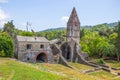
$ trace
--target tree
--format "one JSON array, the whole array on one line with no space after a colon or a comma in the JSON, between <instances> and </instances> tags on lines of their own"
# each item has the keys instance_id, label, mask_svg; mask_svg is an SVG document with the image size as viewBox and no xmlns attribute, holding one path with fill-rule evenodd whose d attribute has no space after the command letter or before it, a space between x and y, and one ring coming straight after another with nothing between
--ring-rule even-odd
<instances>
[{"instance_id":1,"label":"tree","mask_svg":"<svg viewBox=\"0 0 120 80\"><path fill-rule=\"evenodd\" d=\"M15 27L13 23L13 20L9 21L11 22L8 21L8 22L4 24L3 31L3 32L7 32L9 37L10 37L14 38L15 36Z\"/></svg>"},{"instance_id":2,"label":"tree","mask_svg":"<svg viewBox=\"0 0 120 80\"><path fill-rule=\"evenodd\" d=\"M24 36L33 36L35 35L31 32L21 31L19 34L19 35Z\"/></svg>"},{"instance_id":3,"label":"tree","mask_svg":"<svg viewBox=\"0 0 120 80\"><path fill-rule=\"evenodd\" d=\"M120 22L117 23L119 24L115 27L116 29L116 31L118 35L115 42L115 46L117 50L117 60L120 61Z\"/></svg>"},{"instance_id":4,"label":"tree","mask_svg":"<svg viewBox=\"0 0 120 80\"><path fill-rule=\"evenodd\" d=\"M1 35L0 36L0 56L7 57L13 57L14 45L12 38L8 37L8 34L7 36L5 32Z\"/></svg>"},{"instance_id":5,"label":"tree","mask_svg":"<svg viewBox=\"0 0 120 80\"><path fill-rule=\"evenodd\" d=\"M84 27L81 31L80 29L80 38L82 38L83 37L85 33L84 34L85 30Z\"/></svg>"}]
</instances>

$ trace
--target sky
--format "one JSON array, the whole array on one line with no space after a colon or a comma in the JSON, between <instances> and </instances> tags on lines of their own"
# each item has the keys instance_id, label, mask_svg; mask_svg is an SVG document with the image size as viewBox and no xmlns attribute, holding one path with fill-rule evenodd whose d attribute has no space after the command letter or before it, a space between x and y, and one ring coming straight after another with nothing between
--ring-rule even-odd
<instances>
[{"instance_id":1,"label":"sky","mask_svg":"<svg viewBox=\"0 0 120 80\"><path fill-rule=\"evenodd\" d=\"M103 23L107 23L116 22L120 20L120 0L0 0L0 28L2 28L5 22L13 20L13 22L16 28L24 30L26 30L27 21L29 24L29 30L33 29L35 31L41 31L47 29L62 27L66 27L66 24L73 8L74 7L75 7L81 24L81 26L88 25L94 25Z\"/></svg>"}]
</instances>

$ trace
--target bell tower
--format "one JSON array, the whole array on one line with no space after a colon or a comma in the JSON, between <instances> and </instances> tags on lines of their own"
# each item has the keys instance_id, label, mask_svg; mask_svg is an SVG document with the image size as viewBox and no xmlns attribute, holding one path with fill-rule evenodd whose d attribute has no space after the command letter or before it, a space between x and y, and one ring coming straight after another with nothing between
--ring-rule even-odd
<instances>
[{"instance_id":1,"label":"bell tower","mask_svg":"<svg viewBox=\"0 0 120 80\"><path fill-rule=\"evenodd\" d=\"M80 24L79 19L77 15L77 13L75 7L74 7L71 14L67 23L67 29L66 40L68 41L72 41L73 40L79 44L80 34Z\"/></svg>"}]
</instances>

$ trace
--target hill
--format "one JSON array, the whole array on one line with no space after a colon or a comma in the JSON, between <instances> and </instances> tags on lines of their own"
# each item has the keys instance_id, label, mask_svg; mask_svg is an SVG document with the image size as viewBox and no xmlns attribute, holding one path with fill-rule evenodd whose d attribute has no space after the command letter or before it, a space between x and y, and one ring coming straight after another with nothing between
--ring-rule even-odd
<instances>
[{"instance_id":1,"label":"hill","mask_svg":"<svg viewBox=\"0 0 120 80\"><path fill-rule=\"evenodd\" d=\"M57 27L59 28L55 28L47 29L39 32L53 31L56 30L63 30L67 28L65 27ZM114 27L118 25L118 22L114 22L110 23L103 23L100 25L105 25L110 27ZM81 28L92 28L93 26L97 26L95 25L91 26L93 25L84 25L86 26L81 26ZM97 25L98 25L98 24L97 23Z\"/></svg>"},{"instance_id":2,"label":"hill","mask_svg":"<svg viewBox=\"0 0 120 80\"><path fill-rule=\"evenodd\" d=\"M106 25L112 27L114 27L118 25L118 22L114 22L112 23L103 23Z\"/></svg>"}]
</instances>

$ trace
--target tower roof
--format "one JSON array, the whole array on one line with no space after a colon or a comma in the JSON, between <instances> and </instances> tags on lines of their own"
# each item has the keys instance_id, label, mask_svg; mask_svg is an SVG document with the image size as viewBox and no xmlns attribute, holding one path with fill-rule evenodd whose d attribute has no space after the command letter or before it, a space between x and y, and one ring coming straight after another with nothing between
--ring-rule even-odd
<instances>
[{"instance_id":1,"label":"tower roof","mask_svg":"<svg viewBox=\"0 0 120 80\"><path fill-rule=\"evenodd\" d=\"M78 19L77 13L75 8L74 6L71 14L67 23L67 26L80 26L79 17Z\"/></svg>"}]
</instances>

